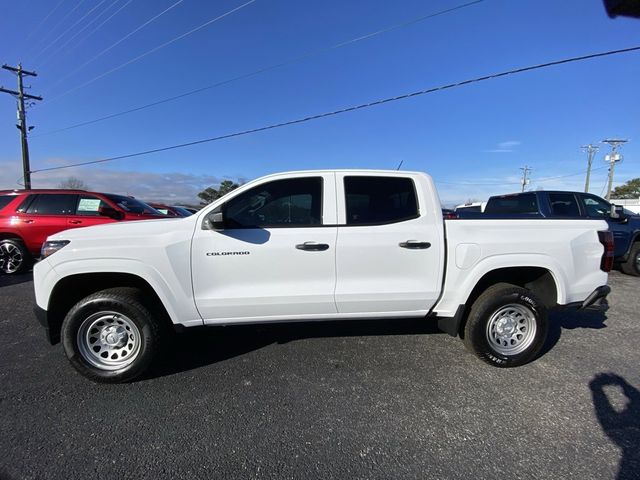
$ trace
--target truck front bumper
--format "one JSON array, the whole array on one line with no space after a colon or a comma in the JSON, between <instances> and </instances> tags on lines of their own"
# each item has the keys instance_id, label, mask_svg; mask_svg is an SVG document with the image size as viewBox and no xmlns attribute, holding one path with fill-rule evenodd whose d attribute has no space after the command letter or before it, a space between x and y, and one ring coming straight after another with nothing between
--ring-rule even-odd
<instances>
[{"instance_id":1,"label":"truck front bumper","mask_svg":"<svg viewBox=\"0 0 640 480\"><path fill-rule=\"evenodd\" d=\"M50 316L47 311L36 305L33 310L36 317L39 323L44 327L47 340L49 341L52 346L60 342L60 325L52 325L52 320Z\"/></svg>"}]
</instances>

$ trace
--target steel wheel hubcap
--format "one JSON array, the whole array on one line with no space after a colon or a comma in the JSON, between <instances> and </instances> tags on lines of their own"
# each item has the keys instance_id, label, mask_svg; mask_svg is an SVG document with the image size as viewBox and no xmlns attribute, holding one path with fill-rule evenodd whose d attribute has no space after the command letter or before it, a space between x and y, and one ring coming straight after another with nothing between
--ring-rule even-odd
<instances>
[{"instance_id":1,"label":"steel wheel hubcap","mask_svg":"<svg viewBox=\"0 0 640 480\"><path fill-rule=\"evenodd\" d=\"M23 260L23 255L18 247L10 243L0 244L0 270L6 273L14 273L21 267Z\"/></svg>"},{"instance_id":2,"label":"steel wheel hubcap","mask_svg":"<svg viewBox=\"0 0 640 480\"><path fill-rule=\"evenodd\" d=\"M139 330L130 318L120 313L111 311L101 311L93 314L83 321L77 333L77 343L81 357L91 365L102 370L118 370L132 363L140 353L141 337Z\"/></svg>"},{"instance_id":3,"label":"steel wheel hubcap","mask_svg":"<svg viewBox=\"0 0 640 480\"><path fill-rule=\"evenodd\" d=\"M491 316L486 329L486 338L491 347L498 353L506 356L519 354L529 348L534 340L537 328L534 312L529 308L523 305L515 304L504 305Z\"/></svg>"}]
</instances>

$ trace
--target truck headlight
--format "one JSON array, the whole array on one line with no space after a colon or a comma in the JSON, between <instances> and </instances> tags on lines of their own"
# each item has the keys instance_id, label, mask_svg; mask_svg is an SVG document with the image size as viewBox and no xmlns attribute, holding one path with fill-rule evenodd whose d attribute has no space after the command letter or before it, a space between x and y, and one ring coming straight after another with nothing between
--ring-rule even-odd
<instances>
[{"instance_id":1,"label":"truck headlight","mask_svg":"<svg viewBox=\"0 0 640 480\"><path fill-rule=\"evenodd\" d=\"M41 252L41 258L43 259L51 255L71 242L67 240L55 240L53 241L47 241L42 245Z\"/></svg>"}]
</instances>

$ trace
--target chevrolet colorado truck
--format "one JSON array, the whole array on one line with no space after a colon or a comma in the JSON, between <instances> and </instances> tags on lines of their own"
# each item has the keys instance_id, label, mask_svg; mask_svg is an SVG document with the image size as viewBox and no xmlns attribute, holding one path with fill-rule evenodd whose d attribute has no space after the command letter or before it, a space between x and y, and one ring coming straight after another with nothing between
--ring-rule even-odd
<instances>
[{"instance_id":1,"label":"chevrolet colorado truck","mask_svg":"<svg viewBox=\"0 0 640 480\"><path fill-rule=\"evenodd\" d=\"M33 268L37 315L52 344L60 341L71 364L84 376L99 382L126 382L143 374L172 331L196 326L346 319L425 318L453 336L460 336L469 350L491 365L510 368L534 360L545 342L548 327L547 310L554 307L605 308L608 275L613 259L613 240L604 220L443 220L440 203L432 178L424 173L390 171L340 170L294 172L271 175L249 182L187 218L118 223L64 231L49 237L42 249L42 260Z\"/></svg>"}]
</instances>

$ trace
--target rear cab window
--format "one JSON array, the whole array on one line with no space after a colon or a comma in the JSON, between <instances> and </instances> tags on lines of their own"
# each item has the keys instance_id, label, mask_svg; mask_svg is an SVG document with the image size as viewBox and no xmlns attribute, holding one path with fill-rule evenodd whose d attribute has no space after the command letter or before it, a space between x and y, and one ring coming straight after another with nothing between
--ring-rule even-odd
<instances>
[{"instance_id":1,"label":"rear cab window","mask_svg":"<svg viewBox=\"0 0 640 480\"><path fill-rule=\"evenodd\" d=\"M539 214L539 208L536 194L532 193L526 193L519 195L513 195L494 197L490 198L485 209L485 213L508 214Z\"/></svg>"},{"instance_id":2,"label":"rear cab window","mask_svg":"<svg viewBox=\"0 0 640 480\"><path fill-rule=\"evenodd\" d=\"M346 225L380 225L401 222L419 217L419 212L415 186L412 178L402 177L360 176L345 176L344 181L346 216Z\"/></svg>"}]
</instances>

